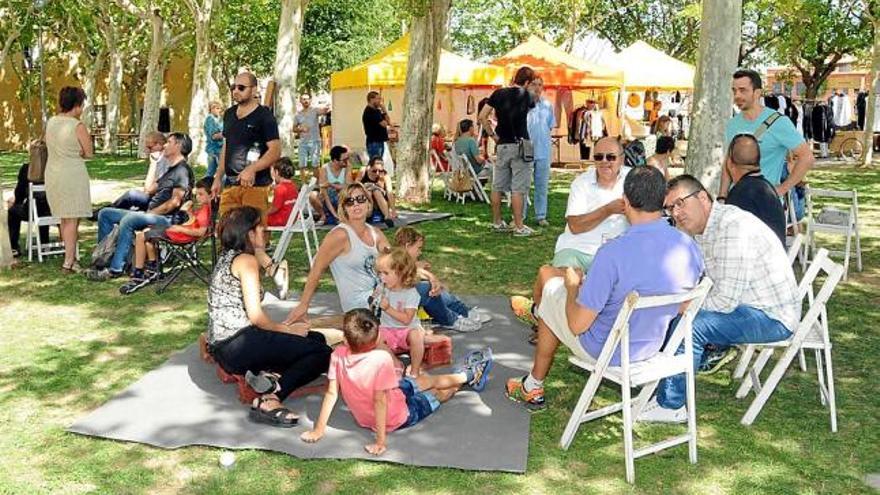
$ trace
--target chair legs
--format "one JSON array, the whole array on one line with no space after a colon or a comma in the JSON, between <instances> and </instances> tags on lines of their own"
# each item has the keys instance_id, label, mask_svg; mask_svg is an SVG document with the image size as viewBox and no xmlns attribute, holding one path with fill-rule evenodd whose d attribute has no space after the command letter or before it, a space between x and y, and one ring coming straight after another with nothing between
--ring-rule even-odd
<instances>
[{"instance_id":1,"label":"chair legs","mask_svg":"<svg viewBox=\"0 0 880 495\"><path fill-rule=\"evenodd\" d=\"M742 379L749 367L750 363L755 350L755 346L751 345L746 345L742 351L742 354L735 369L733 376L734 379Z\"/></svg>"},{"instance_id":2,"label":"chair legs","mask_svg":"<svg viewBox=\"0 0 880 495\"><path fill-rule=\"evenodd\" d=\"M755 398L752 402L741 420L741 424L748 426L752 424L774 391L785 372L793 360L799 349L798 347L787 347L780 359L774 367L764 384L758 388L758 392ZM772 349L765 349L759 357L759 361L766 354L768 358L772 353ZM741 397L738 393L736 397Z\"/></svg>"},{"instance_id":3,"label":"chair legs","mask_svg":"<svg viewBox=\"0 0 880 495\"><path fill-rule=\"evenodd\" d=\"M633 432L633 424L634 420L632 415L630 382L628 374L624 373L621 385L622 398L623 432L625 462L626 480L631 484L635 482L634 463Z\"/></svg>"},{"instance_id":4,"label":"chair legs","mask_svg":"<svg viewBox=\"0 0 880 495\"><path fill-rule=\"evenodd\" d=\"M686 394L688 434L689 461L693 464L697 463L697 437L696 414L695 391L695 383L694 370L690 369L686 374Z\"/></svg>"}]
</instances>

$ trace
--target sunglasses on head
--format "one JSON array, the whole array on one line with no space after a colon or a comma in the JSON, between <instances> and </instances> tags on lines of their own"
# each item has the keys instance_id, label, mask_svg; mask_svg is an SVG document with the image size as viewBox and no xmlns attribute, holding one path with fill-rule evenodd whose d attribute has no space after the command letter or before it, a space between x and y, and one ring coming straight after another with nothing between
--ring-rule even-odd
<instances>
[{"instance_id":1,"label":"sunglasses on head","mask_svg":"<svg viewBox=\"0 0 880 495\"><path fill-rule=\"evenodd\" d=\"M230 86L230 90L234 90L243 91L252 86L240 84L233 84L231 85Z\"/></svg>"},{"instance_id":2,"label":"sunglasses on head","mask_svg":"<svg viewBox=\"0 0 880 495\"><path fill-rule=\"evenodd\" d=\"M612 162L617 161L618 155L611 153L596 153L592 156L594 157L594 161L599 162L605 161Z\"/></svg>"},{"instance_id":3,"label":"sunglasses on head","mask_svg":"<svg viewBox=\"0 0 880 495\"><path fill-rule=\"evenodd\" d=\"M358 204L362 204L366 203L368 199L367 199L366 195L359 195L355 196L349 197L342 202L346 206L352 206L356 203Z\"/></svg>"}]
</instances>

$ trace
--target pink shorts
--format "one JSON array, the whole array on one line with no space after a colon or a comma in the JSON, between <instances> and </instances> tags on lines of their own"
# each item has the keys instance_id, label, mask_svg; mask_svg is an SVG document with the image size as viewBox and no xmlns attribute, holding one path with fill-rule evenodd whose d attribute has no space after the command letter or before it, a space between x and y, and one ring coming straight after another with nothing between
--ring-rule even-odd
<instances>
[{"instance_id":1,"label":"pink shorts","mask_svg":"<svg viewBox=\"0 0 880 495\"><path fill-rule=\"evenodd\" d=\"M410 328L389 327L380 327L379 331L381 337L392 352L396 354L409 351L409 345L407 339Z\"/></svg>"}]
</instances>

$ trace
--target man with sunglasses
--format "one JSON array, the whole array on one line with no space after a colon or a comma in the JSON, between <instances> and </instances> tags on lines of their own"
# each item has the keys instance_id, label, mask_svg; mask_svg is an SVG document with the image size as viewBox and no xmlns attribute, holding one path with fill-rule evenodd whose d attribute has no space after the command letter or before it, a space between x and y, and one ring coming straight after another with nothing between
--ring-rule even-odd
<instances>
[{"instance_id":1,"label":"man with sunglasses","mask_svg":"<svg viewBox=\"0 0 880 495\"><path fill-rule=\"evenodd\" d=\"M368 166L364 168L361 176L360 181L364 186L368 194L370 194L374 205L374 211L369 221L373 223L382 221L391 229L394 225L394 221L397 217L393 184L384 167L384 162L377 157L373 157Z\"/></svg>"},{"instance_id":2,"label":"man with sunglasses","mask_svg":"<svg viewBox=\"0 0 880 495\"><path fill-rule=\"evenodd\" d=\"M760 75L755 71L748 69L739 69L733 75L732 89L734 102L740 112L729 120L725 132L725 143L728 147L734 135L746 133L754 135L760 145L761 152L760 167L764 177L774 185L779 196L783 197L788 191L804 179L815 160L809 145L795 128L791 120L772 109L763 107L761 103L762 83ZM721 185L718 200L726 201L731 183L731 178L722 163ZM789 153L793 154L795 159L794 167L787 176L787 157Z\"/></svg>"},{"instance_id":3,"label":"man with sunglasses","mask_svg":"<svg viewBox=\"0 0 880 495\"><path fill-rule=\"evenodd\" d=\"M522 320L535 324L534 311L540 303L544 285L550 278L562 276L566 268L571 267L583 273L588 271L598 250L605 242L622 234L629 225L623 214L623 191L624 181L631 169L624 166L623 148L616 138L604 137L595 144L594 166L577 177L571 184L566 211L566 228L557 240L552 264L539 268L533 291L533 300L520 296L512 296L510 303L515 314Z\"/></svg>"},{"instance_id":4,"label":"man with sunglasses","mask_svg":"<svg viewBox=\"0 0 880 495\"><path fill-rule=\"evenodd\" d=\"M265 225L269 204L269 190L272 183L270 168L280 157L281 148L277 123L270 109L259 104L256 95L258 90L256 77L248 72L244 72L235 77L235 82L231 85L232 97L236 104L226 111L223 118L223 130L224 142L220 156L220 165L215 175L211 195L220 195L219 215L222 216L226 211L239 206L251 206L256 208L262 213L262 220Z\"/></svg>"},{"instance_id":5,"label":"man with sunglasses","mask_svg":"<svg viewBox=\"0 0 880 495\"><path fill-rule=\"evenodd\" d=\"M713 281L713 285L693 323L693 349L694 369L698 369L704 357L706 346L723 349L740 344L776 342L788 338L799 322L801 306L794 274L783 246L771 229L755 216L737 207L716 202L697 179L689 175L680 175L669 182L664 207L679 229L693 237L705 257L705 274ZM647 406L641 420L665 422L686 422L685 395L685 374L676 377L664 379L658 388L658 394Z\"/></svg>"}]
</instances>

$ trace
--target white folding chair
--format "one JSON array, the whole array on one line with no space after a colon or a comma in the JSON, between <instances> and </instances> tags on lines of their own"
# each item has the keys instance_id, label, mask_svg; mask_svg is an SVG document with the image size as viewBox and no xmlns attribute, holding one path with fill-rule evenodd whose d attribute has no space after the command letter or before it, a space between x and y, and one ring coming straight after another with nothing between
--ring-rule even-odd
<instances>
[{"instance_id":1,"label":"white folding chair","mask_svg":"<svg viewBox=\"0 0 880 495\"><path fill-rule=\"evenodd\" d=\"M828 325L826 305L844 273L844 267L830 260L826 249L820 249L809 266L798 288L798 294L802 301L806 297L808 304L807 310L791 337L783 341L755 345L761 352L736 393L736 398L744 398L753 388L757 394L741 420L742 425L751 425L772 394L797 353L803 349L814 349L816 358L820 403L829 407L831 427L832 432L837 432L836 398L835 394L831 351L832 347ZM783 349L783 354L772 370L765 383L761 383L760 374L776 348ZM815 297L812 286L820 271L825 273L826 277Z\"/></svg>"},{"instance_id":2,"label":"white folding chair","mask_svg":"<svg viewBox=\"0 0 880 495\"><path fill-rule=\"evenodd\" d=\"M288 218L287 223L284 227L267 227L268 232L281 232L279 242L272 254L273 262L277 264L283 259L294 233L298 232L302 233L310 266L314 264L313 245L315 250L319 246L313 213L309 200L309 195L316 186L317 178L313 176L310 181L302 186Z\"/></svg>"},{"instance_id":3,"label":"white folding chair","mask_svg":"<svg viewBox=\"0 0 880 495\"><path fill-rule=\"evenodd\" d=\"M847 280L850 257L852 252L853 236L855 241L856 269L862 272L862 262L858 216L858 207L857 190L843 191L824 189L815 189L807 187L806 192L807 221L806 234L808 241L808 252L813 254L816 250L815 233L821 233L845 236L845 247L843 251L829 251L830 255L843 256L844 275L843 280ZM814 198L828 198L847 201L849 203L845 210L837 210L842 213L839 218L824 219L822 213L815 213Z\"/></svg>"},{"instance_id":4,"label":"white folding chair","mask_svg":"<svg viewBox=\"0 0 880 495\"><path fill-rule=\"evenodd\" d=\"M733 374L733 379L739 379L743 378L753 356L755 350L755 346L751 344L744 345L743 351ZM799 259L802 253L802 248L805 243L805 238L803 234L798 233L792 237L789 245L787 249L787 255L789 263L792 264ZM807 371L807 366L805 357L802 350L799 354L799 363L802 371Z\"/></svg>"},{"instance_id":5,"label":"white folding chair","mask_svg":"<svg viewBox=\"0 0 880 495\"><path fill-rule=\"evenodd\" d=\"M431 185L433 185L435 179L439 178L443 184L445 189L444 191L444 195L448 200L447 193L449 183L448 181L449 177L448 173L442 171L442 162L435 149L430 149L429 156L429 180Z\"/></svg>"},{"instance_id":6,"label":"white folding chair","mask_svg":"<svg viewBox=\"0 0 880 495\"><path fill-rule=\"evenodd\" d=\"M697 463L697 440L692 338L692 324L694 316L700 308L712 284L711 279L706 278L695 288L685 294L647 297L640 298L634 291L627 296L598 359L593 358L583 350L577 337L569 332L559 332L564 334L563 343L571 349L573 355L568 359L572 364L590 372L590 376L568 422L559 445L564 449L568 449L579 427L583 423L622 411L623 419L623 435L627 482L634 483L634 460L661 450L687 442L689 446L689 458L691 463ZM661 379L681 374L686 373L687 391L687 433L638 449L633 448L633 425L649 400ZM629 318L634 310L675 304L680 305L688 300L690 303L675 327L664 349L656 355L644 361L631 363L629 357ZM588 412L602 379L608 379L620 385L623 401ZM621 366L609 366L613 353L619 346ZM631 398L632 387L642 387L634 402ZM683 342L684 352L680 354L675 353Z\"/></svg>"},{"instance_id":7,"label":"white folding chair","mask_svg":"<svg viewBox=\"0 0 880 495\"><path fill-rule=\"evenodd\" d=\"M797 219L797 212L795 206L795 192L793 187L785 196L784 207L786 222L786 246L789 251L789 255L791 255L791 247L797 236L801 234L801 221ZM795 252L795 254L800 264L802 271L806 269L807 257L807 246L802 240ZM793 259L789 260L793 263Z\"/></svg>"},{"instance_id":8,"label":"white folding chair","mask_svg":"<svg viewBox=\"0 0 880 495\"><path fill-rule=\"evenodd\" d=\"M38 212L37 205L35 198L35 193L41 193L45 194L45 185L29 182L28 187L28 219L27 232L28 262L33 261L34 250L35 251L39 262L42 263L45 256L64 254L64 244L59 236L59 241L43 243L39 234L40 227L58 226L60 231L61 219L53 216L41 217ZM77 241L76 248L76 258L79 259L79 241Z\"/></svg>"},{"instance_id":9,"label":"white folding chair","mask_svg":"<svg viewBox=\"0 0 880 495\"><path fill-rule=\"evenodd\" d=\"M490 199L484 188L480 178L476 172L471 161L466 155L459 154L452 152L460 162L462 167L468 171L474 183L474 192L478 201L485 201L486 203L490 203Z\"/></svg>"}]
</instances>

